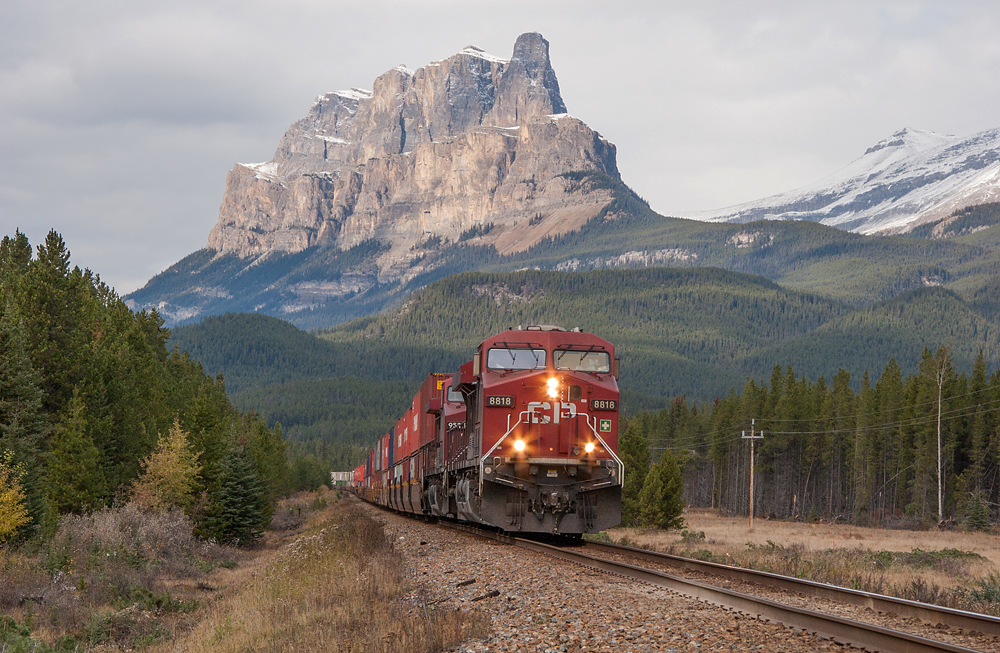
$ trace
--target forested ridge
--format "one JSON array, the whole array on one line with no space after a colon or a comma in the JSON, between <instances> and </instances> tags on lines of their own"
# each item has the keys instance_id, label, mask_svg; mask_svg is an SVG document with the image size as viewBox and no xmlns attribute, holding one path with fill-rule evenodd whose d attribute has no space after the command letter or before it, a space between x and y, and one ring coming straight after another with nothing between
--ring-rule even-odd
<instances>
[{"instance_id":1,"label":"forested ridge","mask_svg":"<svg viewBox=\"0 0 1000 653\"><path fill-rule=\"evenodd\" d=\"M34 253L26 237L19 232L0 241L0 497L0 541L14 537L45 537L53 532L61 515L88 512L133 499L155 509L176 506L186 508L204 536L249 541L267 525L275 499L287 489L288 470L280 430L269 428L257 414L239 412L228 399L222 379L210 378L190 356L166 349L169 333L156 313L134 312L95 273L71 266L69 250L59 235L51 231Z\"/></svg>"},{"instance_id":2,"label":"forested ridge","mask_svg":"<svg viewBox=\"0 0 1000 653\"><path fill-rule=\"evenodd\" d=\"M540 323L583 328L615 342L623 361L620 385L626 414L658 409L679 395L699 405L743 386L747 378L767 380L774 365L790 365L807 379L833 379L841 369L851 371L853 391L859 391L863 372L875 373L894 359L904 375L917 372L924 352L948 343L954 368L969 372L981 350L988 366L999 365L1000 333L995 314L985 314L953 292L940 287L922 288L871 306L856 307L815 294L789 290L760 277L711 268L648 268L569 273L531 270L508 273L464 273L448 277L414 293L405 305L388 313L366 317L320 332L318 338L268 316L237 314L205 318L201 324L176 328L170 343L199 357L210 373L223 373L236 405L256 409L270 424L280 422L289 441L289 451L327 461L335 468L348 469L405 408L412 389L428 372L450 372L470 357L480 340L510 327Z\"/></svg>"},{"instance_id":3,"label":"forested ridge","mask_svg":"<svg viewBox=\"0 0 1000 653\"><path fill-rule=\"evenodd\" d=\"M809 378L832 377L841 367L857 374L881 369L893 357L906 373L917 370L923 349L950 343L957 368L969 370L981 349L989 365L1000 364L1000 325L995 314L983 313L945 288L922 288L871 306L854 307L815 294L789 290L759 277L710 268L650 268L639 270L609 270L580 273L525 271L510 273L465 273L447 278L415 293L407 304L393 312L347 323L319 333L320 337L339 344L379 342L395 346L462 346L468 354L482 338L519 324L549 323L589 330L614 342L623 360L621 387L658 397L684 395L697 400L711 399L741 385L745 377L766 378L774 364L792 364Z\"/></svg>"}]
</instances>

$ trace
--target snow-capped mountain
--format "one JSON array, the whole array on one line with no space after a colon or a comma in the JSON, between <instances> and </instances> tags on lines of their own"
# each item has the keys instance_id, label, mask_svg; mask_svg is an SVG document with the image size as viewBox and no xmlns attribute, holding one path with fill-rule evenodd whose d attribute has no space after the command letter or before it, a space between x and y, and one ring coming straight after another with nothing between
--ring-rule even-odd
<instances>
[{"instance_id":1,"label":"snow-capped mountain","mask_svg":"<svg viewBox=\"0 0 1000 653\"><path fill-rule=\"evenodd\" d=\"M865 154L841 170L809 186L756 201L711 211L688 214L683 217L715 222L747 222L764 219L785 220L808 220L863 234L905 232L920 224L941 219L967 206L1000 201L1000 129L989 130L964 138L904 128L868 149Z\"/></svg>"}]
</instances>

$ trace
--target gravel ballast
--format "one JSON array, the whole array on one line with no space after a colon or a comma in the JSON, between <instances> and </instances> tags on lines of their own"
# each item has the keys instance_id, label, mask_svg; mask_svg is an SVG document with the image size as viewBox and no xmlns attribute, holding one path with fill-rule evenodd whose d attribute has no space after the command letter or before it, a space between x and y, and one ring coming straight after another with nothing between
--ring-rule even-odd
<instances>
[{"instance_id":1,"label":"gravel ballast","mask_svg":"<svg viewBox=\"0 0 1000 653\"><path fill-rule=\"evenodd\" d=\"M475 653L529 651L551 652L754 651L842 651L845 647L812 635L735 613L629 579L586 568L536 553L414 520L369 506L374 516L382 521L407 563L415 588L408 598L417 610L430 606L482 611L490 618L490 634L483 640L467 640L456 650Z\"/></svg>"}]
</instances>

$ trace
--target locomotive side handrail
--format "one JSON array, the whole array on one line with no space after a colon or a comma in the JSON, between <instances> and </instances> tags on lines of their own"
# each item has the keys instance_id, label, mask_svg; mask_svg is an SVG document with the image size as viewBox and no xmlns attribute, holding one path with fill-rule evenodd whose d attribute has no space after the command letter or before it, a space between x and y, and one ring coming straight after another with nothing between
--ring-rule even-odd
<instances>
[{"instance_id":1,"label":"locomotive side handrail","mask_svg":"<svg viewBox=\"0 0 1000 653\"><path fill-rule=\"evenodd\" d=\"M491 455L493 451L497 449L504 439L510 435L516 427L522 423L522 418L525 414L529 414L534 411L529 410L519 412L519 420L512 426L510 426L506 432L491 448L487 453L482 456L479 462L479 484L480 494L482 494L484 475L485 459ZM509 423L509 414L508 416L508 425Z\"/></svg>"},{"instance_id":2,"label":"locomotive side handrail","mask_svg":"<svg viewBox=\"0 0 1000 653\"><path fill-rule=\"evenodd\" d=\"M583 415L585 419L585 422L595 436L601 443L606 451L610 453L619 466L619 483L623 488L624 484L624 465L620 458L616 454L609 446L600 435L595 427L597 423L598 419L595 415L593 418L594 422L593 426L590 421L591 417L588 413L581 412L577 415Z\"/></svg>"}]
</instances>

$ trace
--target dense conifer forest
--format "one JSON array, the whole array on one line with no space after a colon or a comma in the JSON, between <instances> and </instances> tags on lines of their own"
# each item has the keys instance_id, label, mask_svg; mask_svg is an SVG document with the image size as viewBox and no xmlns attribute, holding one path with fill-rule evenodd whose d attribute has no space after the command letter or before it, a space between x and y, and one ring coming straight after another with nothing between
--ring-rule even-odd
<instances>
[{"instance_id":1,"label":"dense conifer forest","mask_svg":"<svg viewBox=\"0 0 1000 653\"><path fill-rule=\"evenodd\" d=\"M861 524L906 525L915 527L942 522L961 522L974 529L988 529L1000 497L1000 372L990 373L983 357L978 356L970 372L956 372L948 346L923 350L917 371L904 375L896 361L891 359L879 376L862 374L859 391L852 388L852 376L843 369L831 378L807 379L788 367L776 366L768 382L748 380L742 389L701 405L678 396L667 408L632 418L623 439L624 459L637 460L650 451L652 463L667 451L682 460L686 501L691 505L717 508L728 514L747 514L749 502L749 436L753 427L758 436L755 460L757 514L781 518L838 520ZM625 486L626 502L636 502L641 486L642 469Z\"/></svg>"},{"instance_id":2,"label":"dense conifer forest","mask_svg":"<svg viewBox=\"0 0 1000 653\"><path fill-rule=\"evenodd\" d=\"M197 361L166 346L169 333L156 313L134 312L96 274L70 265L70 253L61 237L52 231L33 253L27 238L19 232L0 242L0 475L0 540L50 535L62 515L96 510L120 501L143 500L148 506L177 505L189 511L202 535L223 540L250 539L267 524L275 499L289 488L289 470L279 427L270 428L257 413L238 411L229 400L222 379L207 376ZM234 507L235 496L249 497Z\"/></svg>"}]
</instances>

